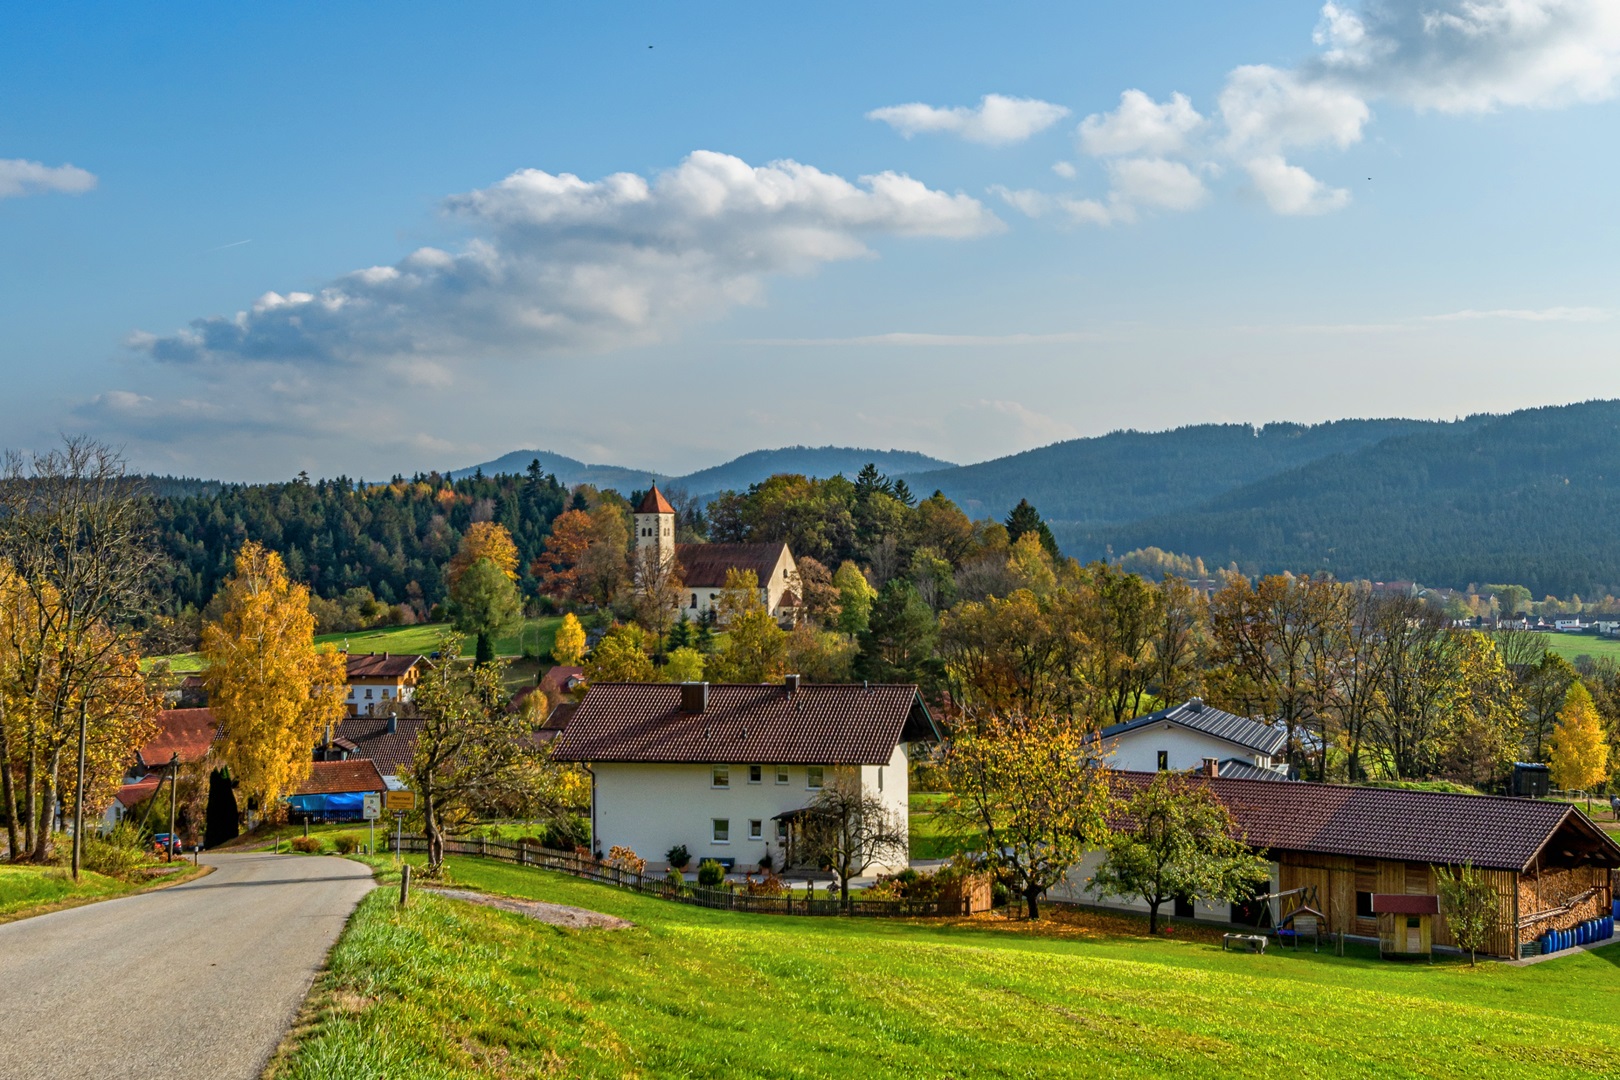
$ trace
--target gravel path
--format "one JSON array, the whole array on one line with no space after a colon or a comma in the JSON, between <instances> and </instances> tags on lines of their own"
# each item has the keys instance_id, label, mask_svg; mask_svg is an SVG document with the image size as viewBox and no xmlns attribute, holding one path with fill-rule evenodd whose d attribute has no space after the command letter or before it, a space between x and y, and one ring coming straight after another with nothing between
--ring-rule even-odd
<instances>
[{"instance_id":1,"label":"gravel path","mask_svg":"<svg viewBox=\"0 0 1620 1080\"><path fill-rule=\"evenodd\" d=\"M624 919L576 907L542 902L521 900L464 890L432 888L433 895L449 897L520 914L549 924L576 929L626 929L635 925Z\"/></svg>"},{"instance_id":2,"label":"gravel path","mask_svg":"<svg viewBox=\"0 0 1620 1080\"><path fill-rule=\"evenodd\" d=\"M203 856L216 871L194 882L0 925L0 1074L8 1080L51 1080L90 1077L100 1080L224 1080L257 1078L292 1021L352 909L373 886L369 868L347 859L247 853Z\"/></svg>"}]
</instances>

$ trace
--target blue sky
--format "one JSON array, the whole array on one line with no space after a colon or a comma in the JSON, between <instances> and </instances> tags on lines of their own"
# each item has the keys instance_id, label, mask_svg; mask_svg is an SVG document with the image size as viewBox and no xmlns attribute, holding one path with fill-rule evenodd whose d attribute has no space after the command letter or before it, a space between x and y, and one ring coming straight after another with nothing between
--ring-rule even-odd
<instances>
[{"instance_id":1,"label":"blue sky","mask_svg":"<svg viewBox=\"0 0 1620 1080\"><path fill-rule=\"evenodd\" d=\"M1620 155L1620 6L1604 0L1409 0L1337 5L1270 3L769 6L399 5L6 6L0 13L0 356L10 384L0 403L6 445L41 448L63 431L87 431L123 446L138 467L243 480L456 467L524 446L679 473L761 446L833 443L912 448L965 462L1117 427L1373 415L1443 416L1620 394L1615 158Z\"/></svg>"}]
</instances>

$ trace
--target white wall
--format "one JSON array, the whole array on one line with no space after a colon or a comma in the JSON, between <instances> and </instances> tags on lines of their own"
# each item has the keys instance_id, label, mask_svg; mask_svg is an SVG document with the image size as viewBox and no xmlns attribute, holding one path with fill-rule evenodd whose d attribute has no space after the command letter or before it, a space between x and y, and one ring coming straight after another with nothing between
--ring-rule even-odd
<instances>
[{"instance_id":1,"label":"white wall","mask_svg":"<svg viewBox=\"0 0 1620 1080\"><path fill-rule=\"evenodd\" d=\"M729 788L712 787L712 765L593 764L595 847L605 854L612 846L628 846L648 862L647 873L663 873L667 868L666 851L683 843L691 856L693 870L704 858L733 859L736 870L753 869L768 851L780 866L784 846L776 838L774 815L808 806L817 791L808 787L808 767L801 765L786 766L787 784L776 783L776 765L762 764L760 784L749 783L749 763L729 765ZM904 748L898 746L889 764L882 767L882 798L907 824L908 775ZM729 843L714 842L712 820L725 817L730 823ZM874 793L878 791L880 766L862 766L862 779ZM749 820L761 821L761 839L749 839ZM873 872L888 872L905 867L905 861ZM824 768L824 782L831 782L835 769Z\"/></svg>"},{"instance_id":2,"label":"white wall","mask_svg":"<svg viewBox=\"0 0 1620 1080\"><path fill-rule=\"evenodd\" d=\"M790 552L784 547L772 569L760 583L760 597L768 612L774 617L782 617L781 600L791 585L796 574L796 563ZM711 609L717 609L723 591L719 586L699 587L687 584L682 592L682 606L679 610L694 621ZM695 598L697 603L690 603Z\"/></svg>"},{"instance_id":3,"label":"white wall","mask_svg":"<svg viewBox=\"0 0 1620 1080\"><path fill-rule=\"evenodd\" d=\"M1106 762L1113 769L1152 772L1157 770L1157 752L1168 751L1168 769L1181 771L1201 768L1205 758L1224 760L1236 757L1262 767L1271 767L1273 763L1267 755L1259 754L1235 744L1169 721L1165 721L1122 733L1104 741L1103 748L1113 754Z\"/></svg>"},{"instance_id":4,"label":"white wall","mask_svg":"<svg viewBox=\"0 0 1620 1080\"><path fill-rule=\"evenodd\" d=\"M1049 891L1048 899L1084 903L1143 913L1148 912L1148 905L1138 897L1122 898L1115 896L1104 896L1092 888L1091 879L1105 857L1103 851L1089 851L1075 868L1070 871L1065 880ZM1193 910L1195 918L1226 922L1230 920L1230 904L1195 901ZM1277 863L1269 863L1270 891L1274 892L1279 889L1279 872ZM1161 917L1173 914L1173 904L1168 902L1160 907Z\"/></svg>"},{"instance_id":5,"label":"white wall","mask_svg":"<svg viewBox=\"0 0 1620 1080\"><path fill-rule=\"evenodd\" d=\"M353 715L366 715L375 707L382 707L382 714L387 715L387 707L399 701L410 702L414 693L414 686L403 686L392 680L380 681L358 681L349 683L346 704ZM366 697L368 690L372 696Z\"/></svg>"}]
</instances>

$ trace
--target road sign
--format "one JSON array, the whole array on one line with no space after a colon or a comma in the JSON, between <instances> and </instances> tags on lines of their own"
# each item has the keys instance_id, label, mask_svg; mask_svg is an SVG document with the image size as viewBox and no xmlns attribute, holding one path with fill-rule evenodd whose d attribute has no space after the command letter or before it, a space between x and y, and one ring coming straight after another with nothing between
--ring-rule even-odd
<instances>
[{"instance_id":1,"label":"road sign","mask_svg":"<svg viewBox=\"0 0 1620 1080\"><path fill-rule=\"evenodd\" d=\"M382 815L383 797L380 793L363 794L363 818L369 821L377 819Z\"/></svg>"},{"instance_id":2,"label":"road sign","mask_svg":"<svg viewBox=\"0 0 1620 1080\"><path fill-rule=\"evenodd\" d=\"M413 792L407 791L391 791L384 793L384 805L389 812L401 812L413 810L415 806L415 796Z\"/></svg>"}]
</instances>

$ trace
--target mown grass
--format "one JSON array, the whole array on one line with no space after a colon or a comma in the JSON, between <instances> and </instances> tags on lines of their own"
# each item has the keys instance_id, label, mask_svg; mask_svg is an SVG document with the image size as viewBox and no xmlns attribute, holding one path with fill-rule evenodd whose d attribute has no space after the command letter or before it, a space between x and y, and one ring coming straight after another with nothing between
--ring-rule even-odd
<instances>
[{"instance_id":1,"label":"mown grass","mask_svg":"<svg viewBox=\"0 0 1620 1080\"><path fill-rule=\"evenodd\" d=\"M315 644L332 644L354 653L378 652L430 654L438 649L441 636L451 628L443 622L409 626L386 627L360 631L315 636ZM496 654L505 657L521 657L527 649L532 654L544 656L550 653L561 617L547 616L523 620L523 624L511 633L497 637L494 642ZM200 653L186 653L167 656L171 672L193 673L203 669ZM464 643L464 655L472 656L476 642L469 637Z\"/></svg>"},{"instance_id":2,"label":"mown grass","mask_svg":"<svg viewBox=\"0 0 1620 1080\"><path fill-rule=\"evenodd\" d=\"M1580 634L1547 633L1542 635L1548 650L1557 654L1573 663L1581 655L1589 656L1596 660L1607 658L1620 662L1620 639L1599 637L1594 635Z\"/></svg>"},{"instance_id":3,"label":"mown grass","mask_svg":"<svg viewBox=\"0 0 1620 1080\"><path fill-rule=\"evenodd\" d=\"M909 797L909 822L910 854L913 859L941 859L948 858L959 851L968 850L972 845L946 828L939 816L939 811L947 796L939 793L914 792Z\"/></svg>"},{"instance_id":4,"label":"mown grass","mask_svg":"<svg viewBox=\"0 0 1620 1080\"><path fill-rule=\"evenodd\" d=\"M127 881L86 870L81 872L81 880L75 884L68 869L62 866L0 865L0 924L61 909L175 884L199 875L204 870L195 868L188 862L182 862L177 868L163 873L144 873Z\"/></svg>"},{"instance_id":5,"label":"mown grass","mask_svg":"<svg viewBox=\"0 0 1620 1080\"><path fill-rule=\"evenodd\" d=\"M623 931L568 931L418 890L405 911L388 888L364 901L330 958L309 1027L275 1074L293 1078L502 1076L793 1077L831 1076L1010 1077L1592 1076L1620 1074L1620 947L1530 967L1390 964L1369 957L1275 951L1266 957L1224 952L1205 933L1174 940L1142 938L1136 920L1082 916L1037 927L991 919L944 923L750 916L680 906L541 872L471 859L451 859L447 869L458 884L612 913L637 923Z\"/></svg>"}]
</instances>

